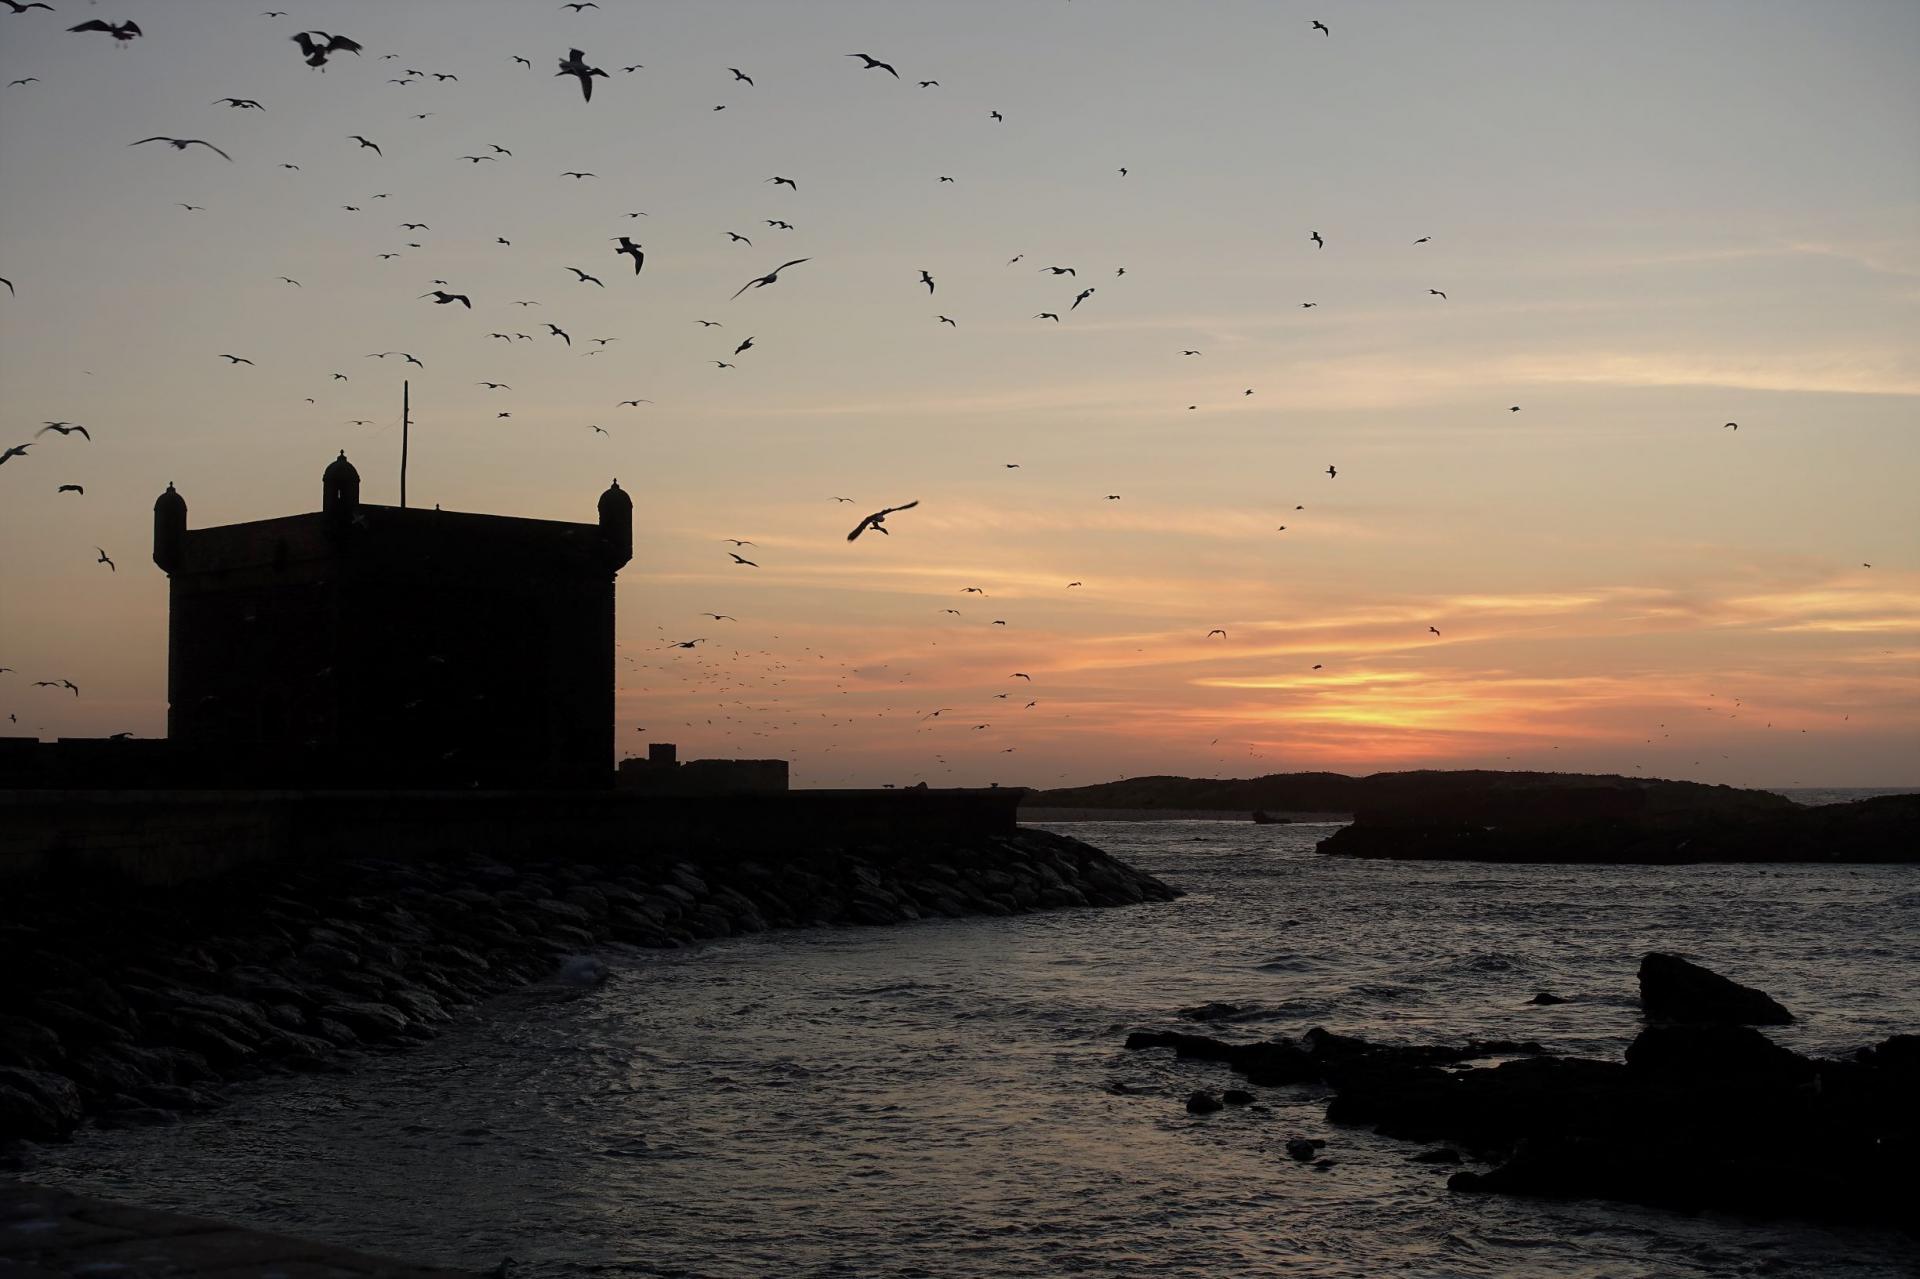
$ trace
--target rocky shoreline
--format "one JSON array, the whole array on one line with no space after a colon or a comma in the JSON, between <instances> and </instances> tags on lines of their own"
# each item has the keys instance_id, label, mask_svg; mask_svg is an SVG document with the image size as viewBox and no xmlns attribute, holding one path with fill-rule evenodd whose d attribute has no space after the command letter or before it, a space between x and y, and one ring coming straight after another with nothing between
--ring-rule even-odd
<instances>
[{"instance_id":1,"label":"rocky shoreline","mask_svg":"<svg viewBox=\"0 0 1920 1279\"><path fill-rule=\"evenodd\" d=\"M1792 1021L1777 1001L1677 957L1646 955L1639 975L1648 1024L1617 1062L1548 1055L1533 1041L1478 1041L1456 1046L1385 1046L1315 1028L1299 1038L1243 1044L1174 1031L1136 1031L1125 1040L1128 1050L1169 1048L1179 1057L1226 1064L1256 1088L1318 1083L1334 1089L1326 1120L1413 1142L1447 1144L1411 1156L1421 1163L1488 1165L1451 1175L1453 1191L1614 1200L1685 1211L1722 1210L1764 1218L1797 1217L1914 1229L1911 1171L1920 1157L1920 1035L1897 1035L1841 1060L1811 1059L1778 1045L1751 1026ZM1188 1113L1211 1114L1227 1102L1256 1103L1254 1094L1190 1095ZM1286 1144L1292 1158L1312 1161L1323 1144L1296 1138ZM1231 1005L1192 1011L1205 1020L1230 1020Z\"/></svg>"},{"instance_id":2,"label":"rocky shoreline","mask_svg":"<svg viewBox=\"0 0 1920 1279\"><path fill-rule=\"evenodd\" d=\"M113 1126L165 1123L219 1105L226 1086L266 1074L347 1070L357 1053L406 1046L432 1037L456 1012L516 986L542 981L592 983L607 971L591 952L610 943L658 949L771 928L893 924L917 919L1171 900L1177 891L1079 840L1026 828L1012 834L897 849L868 846L783 851L778 857L713 850L634 860L359 859L255 866L173 889L47 884L9 892L0 921L0 1141L62 1140L84 1121Z\"/></svg>"}]
</instances>

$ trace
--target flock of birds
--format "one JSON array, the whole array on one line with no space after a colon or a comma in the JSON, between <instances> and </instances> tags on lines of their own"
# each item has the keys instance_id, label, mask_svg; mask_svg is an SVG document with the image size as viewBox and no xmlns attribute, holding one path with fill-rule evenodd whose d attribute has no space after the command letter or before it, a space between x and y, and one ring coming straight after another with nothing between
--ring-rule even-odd
<instances>
[{"instance_id":1,"label":"flock of birds","mask_svg":"<svg viewBox=\"0 0 1920 1279\"><path fill-rule=\"evenodd\" d=\"M752 694L715 700L721 733L767 736L777 710L771 691L795 674L795 664L772 652L735 650L727 663L706 656L698 647L711 641L705 635L683 640L662 637L664 651L695 655L682 660L696 664L692 677L711 694ZM347 34L302 29L285 35L288 62L295 60L321 74L341 58L368 59L367 47ZM594 105L596 81L613 81L616 77L583 48L568 46L551 77L571 82L555 88L577 89L582 103L592 110L619 108ZM1059 310L1041 310L1032 319L1062 325L1085 305L1097 309L1099 285L1084 280L1079 264L1050 262L1030 269L1055 281L1071 282L1072 296ZM415 300L475 313L476 301L498 315L499 299L485 297L479 290L437 278ZM74 436L91 445L93 436L86 426L66 421L47 421L32 439L0 449L0 465L31 460L28 453L52 434L65 444ZM227 148L208 138L155 134L129 141L131 148L157 144L182 154L199 149L228 163L241 163ZM76 35L104 37L125 48L146 35L137 22L90 19L65 28ZM815 261L811 254L789 258L761 274L750 276L727 296L729 301L787 282L786 274ZM920 507L917 499L880 507L857 522L845 539L856 544L867 533L889 536L888 518ZM645 245L626 232L605 237L612 256L632 266L632 277L641 277L648 263ZM861 75L876 73L906 83L895 63L866 52L849 52L843 56L858 63L848 70ZM401 87L429 81L439 84L459 82L459 73L403 67L387 82ZM457 157L473 166L500 165L514 159L513 149L489 142L484 149ZM740 358L756 350L755 334L719 348L730 358L710 358L717 371L736 369ZM607 290L607 281L581 265L563 264L555 272L571 275L571 285ZM226 96L213 99L209 105L242 112L269 112L269 105L253 97ZM727 539L733 548L724 552L733 568L760 569L761 562L740 552L755 548L747 539ZM513 344L538 340L509 324L488 332L485 340ZM845 695L851 680L873 680L879 673L839 664L836 688ZM0 0L16 18L37 10L54 11L54 6L41 0ZM927 301L939 295L939 283L931 270L923 269L905 287L924 290ZM356 132L340 140L377 157L386 156L379 140ZM543 321L544 337L572 351L575 335L557 323ZM403 365L424 368L426 364L412 352L389 350L367 354L365 359L399 359ZM591 0L558 5L573 16L562 21L571 23L601 6ZM256 362L247 355L214 351L209 358L226 361L228 368L252 367ZM1307 229L1299 241L1316 252L1327 249L1328 240L1319 229ZM765 177L763 185L800 192L800 181L782 173ZM728 66L729 84L754 89L756 78L745 69ZM63 690L78 698L80 690L71 680L34 680L35 687ZM599 175L585 169L569 169L558 175L573 184L596 182ZM340 207L350 213L363 212L372 201L390 199L391 192L381 192ZM577 354L598 355L619 338L603 336L584 339L594 348ZM769 232L783 234L795 230L785 218L762 218ZM409 235L432 231L428 222L409 220L395 224ZM917 723L929 724L955 708L943 707L916 713ZM84 498L84 485L59 482L56 492ZM1426 296L1440 303L1450 300L1447 290L1422 284ZM96 563L112 572L118 569L106 550L96 547ZM512 54L508 64L532 73L535 63L527 57ZM754 248L752 237L727 229L728 242ZM490 392L513 390L508 382L489 379L478 383ZM701 317L692 321L704 331L723 328L725 322ZM1308 33L1323 38L1333 35L1326 23L1313 20ZM1225 626L1207 629L1204 640L1229 640ZM960 327L956 317L939 312L933 323L950 328ZM828 663L830 656L807 646L800 650L817 663ZM736 621L730 612L707 612L702 615L717 623ZM1189 360L1205 355L1199 347L1181 347L1178 356ZM914 80L920 91L940 89L938 78ZM622 76L642 71L645 64L614 64ZM620 401L619 407L637 407L654 402L640 396ZM289 288L305 288L302 280L282 274L278 281ZM1340 478L1338 463L1330 463L1323 469L1328 482ZM1018 252L1004 262L1005 269L1022 265L1027 255ZM287 11L267 10L263 19L276 22L290 16ZM14 80L8 88L23 88L38 82L38 76ZM375 53L370 57L385 62L402 62L396 53ZM540 304L534 299L509 299L511 305L520 309ZM993 124L1004 124L1006 116L994 109L986 114ZM1035 677L1024 671L1009 675L1031 685ZM378 253L383 261L403 256L397 249ZM992 721L971 724L970 732L988 731ZM1415 247L1432 243L1431 234L1410 240ZM983 588L968 585L961 593L985 596ZM279 168L297 172L300 164L279 160ZM1008 692L991 693L990 701L1011 701ZM205 206L181 202L189 213L204 211ZM1110 279L1124 280L1127 268L1118 266ZM757 683L742 668L753 668L766 683ZM1299 300L1301 309L1317 308L1318 300ZM17 289L13 278L0 277L11 294ZM1106 493L1097 500L1121 501L1122 494ZM1429 623L1426 633L1438 640L1442 631ZM331 381L349 381L348 373L332 372ZM910 671L887 676L908 684ZM512 248L512 240L498 235L496 245ZM1038 708L1040 699L1028 698L1023 709ZM415 121L426 120L435 112L412 113ZM1131 167L1121 166L1116 175L1127 180ZM624 215L629 220L649 216L633 210ZM951 767L944 755L934 754L935 763ZM835 503L852 504L855 499L834 495ZM372 425L369 419L349 419L354 426ZM1007 618L994 618L989 625L1009 626ZM589 430L606 437L606 428L593 424ZM408 240L406 248L421 249L422 241ZM941 174L938 183L953 183L953 176ZM961 610L949 607L942 614L961 616ZM1069 590L1085 585L1077 579L1066 584ZM1253 397L1256 388L1246 387L1240 396ZM1020 462L1006 462L1006 470L1020 469ZM799 727L803 721L794 718L783 726ZM628 653L622 659L638 666L638 660ZM498 418L511 418L511 411L500 410ZM1510 405L1506 411L1520 413L1521 405ZM1737 430L1737 423L1727 422L1724 429Z\"/></svg>"}]
</instances>

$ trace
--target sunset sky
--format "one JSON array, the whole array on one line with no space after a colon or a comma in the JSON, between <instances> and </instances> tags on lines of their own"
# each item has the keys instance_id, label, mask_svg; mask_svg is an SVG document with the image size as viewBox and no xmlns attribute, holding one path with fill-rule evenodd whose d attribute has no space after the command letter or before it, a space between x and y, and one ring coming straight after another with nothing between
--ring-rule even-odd
<instances>
[{"instance_id":1,"label":"sunset sky","mask_svg":"<svg viewBox=\"0 0 1920 1279\"><path fill-rule=\"evenodd\" d=\"M371 502L397 502L400 381L411 375L414 504L586 522L612 476L636 497L635 560L618 578L622 748L791 758L796 785L1096 782L1120 775L1493 766L1618 771L1760 786L1920 783L1920 7L1911 3L1166 3L1162 0L605 0L578 15L544 0L55 0L57 13L0 14L0 81L0 140L0 446L29 442L45 420L85 423L94 439L46 434L0 472L0 731L39 736L164 733L166 577L151 563L151 501L173 481L199 527L318 509L321 469L344 448ZM288 38L302 28L350 35L366 48L313 71ZM554 67L571 45L609 72L590 103ZM916 499L883 536L844 537L861 514ZM92 17L141 23L133 42L65 29ZM233 156L144 144L150 134L207 139ZM743 282L795 257L777 286L729 298ZM646 246L641 276L612 247L623 233ZM441 279L474 309L419 299Z\"/></svg>"}]
</instances>

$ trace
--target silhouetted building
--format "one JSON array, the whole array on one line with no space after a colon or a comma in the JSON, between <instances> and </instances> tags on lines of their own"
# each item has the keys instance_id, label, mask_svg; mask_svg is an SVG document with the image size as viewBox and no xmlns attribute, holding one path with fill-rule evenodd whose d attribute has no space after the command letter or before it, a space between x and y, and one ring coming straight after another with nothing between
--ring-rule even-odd
<instances>
[{"instance_id":1,"label":"silhouetted building","mask_svg":"<svg viewBox=\"0 0 1920 1279\"><path fill-rule=\"evenodd\" d=\"M619 762L616 783L621 788L655 795L706 796L782 793L789 789L789 766L786 760L708 759L679 762L674 743L650 743L646 758L630 757Z\"/></svg>"},{"instance_id":2,"label":"silhouetted building","mask_svg":"<svg viewBox=\"0 0 1920 1279\"><path fill-rule=\"evenodd\" d=\"M168 727L173 750L251 785L608 785L614 756L614 578L632 554L632 502L616 482L599 498L597 523L571 523L367 504L360 500L358 474L342 453L325 471L320 512L189 530L186 503L171 485L155 504L154 562L170 576Z\"/></svg>"}]
</instances>

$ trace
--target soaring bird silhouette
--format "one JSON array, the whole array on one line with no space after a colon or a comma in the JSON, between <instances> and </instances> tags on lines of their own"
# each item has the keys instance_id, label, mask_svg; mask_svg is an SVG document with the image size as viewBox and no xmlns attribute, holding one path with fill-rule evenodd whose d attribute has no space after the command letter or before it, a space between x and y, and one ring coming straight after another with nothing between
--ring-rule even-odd
<instances>
[{"instance_id":1,"label":"soaring bird silhouette","mask_svg":"<svg viewBox=\"0 0 1920 1279\"><path fill-rule=\"evenodd\" d=\"M308 66L324 69L331 54L342 51L350 52L358 56L362 51L362 45L348 38L319 31L298 33L290 39L301 47Z\"/></svg>"},{"instance_id":2,"label":"soaring bird silhouette","mask_svg":"<svg viewBox=\"0 0 1920 1279\"><path fill-rule=\"evenodd\" d=\"M755 83L752 78L737 68L728 68L736 81L744 81L751 86Z\"/></svg>"},{"instance_id":3,"label":"soaring bird silhouette","mask_svg":"<svg viewBox=\"0 0 1920 1279\"><path fill-rule=\"evenodd\" d=\"M571 345L571 339L569 334L562 330L556 325L549 323L547 327L551 335L558 336L562 338L570 348Z\"/></svg>"},{"instance_id":4,"label":"soaring bird silhouette","mask_svg":"<svg viewBox=\"0 0 1920 1279\"><path fill-rule=\"evenodd\" d=\"M640 273L643 265L645 256L641 245L634 242L625 235L617 237L616 254L624 254L630 256L633 262L636 276Z\"/></svg>"},{"instance_id":5,"label":"soaring bird silhouette","mask_svg":"<svg viewBox=\"0 0 1920 1279\"><path fill-rule=\"evenodd\" d=\"M1057 313L1047 312L1043 312L1035 314L1034 318L1051 319L1057 323L1061 320Z\"/></svg>"},{"instance_id":6,"label":"soaring bird silhouette","mask_svg":"<svg viewBox=\"0 0 1920 1279\"><path fill-rule=\"evenodd\" d=\"M233 365L243 364L252 365L255 363L250 359L229 354L221 353L218 357L229 360Z\"/></svg>"},{"instance_id":7,"label":"soaring bird silhouette","mask_svg":"<svg viewBox=\"0 0 1920 1279\"><path fill-rule=\"evenodd\" d=\"M384 155L379 145L360 135L348 135L351 140L357 141L362 149L374 149L376 153Z\"/></svg>"},{"instance_id":8,"label":"soaring bird silhouette","mask_svg":"<svg viewBox=\"0 0 1920 1279\"><path fill-rule=\"evenodd\" d=\"M1324 241L1321 235L1316 231L1312 231L1309 238L1315 243L1318 248L1324 248Z\"/></svg>"},{"instance_id":9,"label":"soaring bird silhouette","mask_svg":"<svg viewBox=\"0 0 1920 1279\"><path fill-rule=\"evenodd\" d=\"M884 526L885 517L893 513L917 507L918 499L895 507L885 508L866 517L848 534L847 540L851 542L859 538L862 533L870 529L886 535L888 531Z\"/></svg>"},{"instance_id":10,"label":"soaring bird silhouette","mask_svg":"<svg viewBox=\"0 0 1920 1279\"><path fill-rule=\"evenodd\" d=\"M1442 634L1433 626L1429 625L1428 630L1430 633L1437 637Z\"/></svg>"},{"instance_id":11,"label":"soaring bird silhouette","mask_svg":"<svg viewBox=\"0 0 1920 1279\"><path fill-rule=\"evenodd\" d=\"M96 563L102 563L107 565L111 571L117 572L117 567L113 561L102 548L96 547L97 557Z\"/></svg>"},{"instance_id":12,"label":"soaring bird silhouette","mask_svg":"<svg viewBox=\"0 0 1920 1279\"><path fill-rule=\"evenodd\" d=\"M776 175L765 181L775 184L784 184L797 191L797 184L794 180L784 177Z\"/></svg>"},{"instance_id":13,"label":"soaring bird silhouette","mask_svg":"<svg viewBox=\"0 0 1920 1279\"><path fill-rule=\"evenodd\" d=\"M1432 236L1424 236L1417 239L1412 243L1416 245L1429 242L1431 241Z\"/></svg>"},{"instance_id":14,"label":"soaring bird silhouette","mask_svg":"<svg viewBox=\"0 0 1920 1279\"><path fill-rule=\"evenodd\" d=\"M844 56L856 57L863 60L863 69L884 69L899 80L898 72L892 65L878 60L865 53L850 53Z\"/></svg>"},{"instance_id":15,"label":"soaring bird silhouette","mask_svg":"<svg viewBox=\"0 0 1920 1279\"><path fill-rule=\"evenodd\" d=\"M69 28L70 32L100 31L109 34L118 42L127 42L144 34L134 21L127 21L116 24L94 19Z\"/></svg>"},{"instance_id":16,"label":"soaring bird silhouette","mask_svg":"<svg viewBox=\"0 0 1920 1279\"><path fill-rule=\"evenodd\" d=\"M242 109L264 110L263 106L256 100L233 97L229 97L214 101L213 105L219 105L223 103L233 108Z\"/></svg>"},{"instance_id":17,"label":"soaring bird silhouette","mask_svg":"<svg viewBox=\"0 0 1920 1279\"><path fill-rule=\"evenodd\" d=\"M749 336L734 348L733 354L737 355L753 347L754 343L754 338Z\"/></svg>"},{"instance_id":18,"label":"soaring bird silhouette","mask_svg":"<svg viewBox=\"0 0 1920 1279\"><path fill-rule=\"evenodd\" d=\"M55 422L45 422L41 429L36 432L36 438L51 431L64 435L76 433L91 441L91 435L87 428L81 424L68 423L63 421Z\"/></svg>"},{"instance_id":19,"label":"soaring bird silhouette","mask_svg":"<svg viewBox=\"0 0 1920 1279\"><path fill-rule=\"evenodd\" d=\"M794 265L802 264L811 258L803 258L789 261L782 264L763 276L754 278L742 286L732 297L736 298L750 288L762 288L777 283L780 272Z\"/></svg>"},{"instance_id":20,"label":"soaring bird silhouette","mask_svg":"<svg viewBox=\"0 0 1920 1279\"><path fill-rule=\"evenodd\" d=\"M597 174L592 172L578 171L565 171L559 176L567 176L579 180L590 178L597 178Z\"/></svg>"},{"instance_id":21,"label":"soaring bird silhouette","mask_svg":"<svg viewBox=\"0 0 1920 1279\"><path fill-rule=\"evenodd\" d=\"M729 231L725 233L729 238L731 242L745 243L752 248L752 242L750 238L744 236L734 232Z\"/></svg>"},{"instance_id":22,"label":"soaring bird silhouette","mask_svg":"<svg viewBox=\"0 0 1920 1279\"><path fill-rule=\"evenodd\" d=\"M1313 20L1310 29L1319 31L1326 36L1330 36L1330 30L1322 21Z\"/></svg>"},{"instance_id":23,"label":"soaring bird silhouette","mask_svg":"<svg viewBox=\"0 0 1920 1279\"><path fill-rule=\"evenodd\" d=\"M1076 269L1068 267L1049 266L1040 268L1040 272L1049 273L1057 276L1063 274L1073 276L1077 276Z\"/></svg>"},{"instance_id":24,"label":"soaring bird silhouette","mask_svg":"<svg viewBox=\"0 0 1920 1279\"><path fill-rule=\"evenodd\" d=\"M1219 635L1223 638L1227 638L1228 632L1224 629L1216 628L1209 631L1207 637L1210 638L1215 635Z\"/></svg>"},{"instance_id":25,"label":"soaring bird silhouette","mask_svg":"<svg viewBox=\"0 0 1920 1279\"><path fill-rule=\"evenodd\" d=\"M920 278L919 282L923 283L927 286L930 296L935 290L935 283L929 272L924 269L920 271Z\"/></svg>"},{"instance_id":26,"label":"soaring bird silhouette","mask_svg":"<svg viewBox=\"0 0 1920 1279\"><path fill-rule=\"evenodd\" d=\"M165 142L177 150L183 151L191 145L200 145L208 148L231 162L232 157L223 150L203 140L174 138L162 135L151 136L127 145L135 146L155 141Z\"/></svg>"},{"instance_id":27,"label":"soaring bird silhouette","mask_svg":"<svg viewBox=\"0 0 1920 1279\"><path fill-rule=\"evenodd\" d=\"M1445 292L1435 289L1430 288L1427 290L1430 295L1437 296L1444 300L1448 297Z\"/></svg>"},{"instance_id":28,"label":"soaring bird silhouette","mask_svg":"<svg viewBox=\"0 0 1920 1279\"><path fill-rule=\"evenodd\" d=\"M422 298L432 297L438 305L445 305L457 301L463 304L467 309L472 310L470 298L466 295L450 293L442 290L436 290L418 296Z\"/></svg>"},{"instance_id":29,"label":"soaring bird silhouette","mask_svg":"<svg viewBox=\"0 0 1920 1279\"><path fill-rule=\"evenodd\" d=\"M949 317L944 315L937 315L937 321L957 328L957 323Z\"/></svg>"},{"instance_id":30,"label":"soaring bird silhouette","mask_svg":"<svg viewBox=\"0 0 1920 1279\"><path fill-rule=\"evenodd\" d=\"M758 567L757 563L746 559L733 552L727 552L735 564L753 567Z\"/></svg>"},{"instance_id":31,"label":"soaring bird silhouette","mask_svg":"<svg viewBox=\"0 0 1920 1279\"><path fill-rule=\"evenodd\" d=\"M20 0L0 0L9 6L10 11L15 14L19 14L31 9L44 9L50 12L54 11L51 5L44 3L39 0L32 0L24 3Z\"/></svg>"},{"instance_id":32,"label":"soaring bird silhouette","mask_svg":"<svg viewBox=\"0 0 1920 1279\"><path fill-rule=\"evenodd\" d=\"M1329 465L1326 469L1326 473L1332 478L1337 477L1337 468L1333 465Z\"/></svg>"},{"instance_id":33,"label":"soaring bird silhouette","mask_svg":"<svg viewBox=\"0 0 1920 1279\"><path fill-rule=\"evenodd\" d=\"M1070 311L1077 308L1078 305L1089 297L1096 291L1094 287L1090 286L1078 294L1070 307Z\"/></svg>"},{"instance_id":34,"label":"soaring bird silhouette","mask_svg":"<svg viewBox=\"0 0 1920 1279\"><path fill-rule=\"evenodd\" d=\"M24 444L10 446L0 453L0 465L4 465L7 460L17 456L25 456L28 449L32 447L31 442Z\"/></svg>"},{"instance_id":35,"label":"soaring bird silhouette","mask_svg":"<svg viewBox=\"0 0 1920 1279\"><path fill-rule=\"evenodd\" d=\"M571 48L567 58L560 60L557 75L573 75L579 79L584 101L591 101L593 88L592 77L606 78L607 74L604 70L590 66L585 62L583 51Z\"/></svg>"},{"instance_id":36,"label":"soaring bird silhouette","mask_svg":"<svg viewBox=\"0 0 1920 1279\"><path fill-rule=\"evenodd\" d=\"M578 278L578 282L591 282L602 288L606 287L602 281L578 268L571 267L567 267L567 269L575 273Z\"/></svg>"},{"instance_id":37,"label":"soaring bird silhouette","mask_svg":"<svg viewBox=\"0 0 1920 1279\"><path fill-rule=\"evenodd\" d=\"M71 492L82 495L85 493L84 487L78 484L62 484L57 487L56 493L64 493Z\"/></svg>"}]
</instances>

